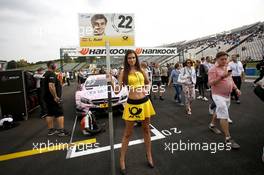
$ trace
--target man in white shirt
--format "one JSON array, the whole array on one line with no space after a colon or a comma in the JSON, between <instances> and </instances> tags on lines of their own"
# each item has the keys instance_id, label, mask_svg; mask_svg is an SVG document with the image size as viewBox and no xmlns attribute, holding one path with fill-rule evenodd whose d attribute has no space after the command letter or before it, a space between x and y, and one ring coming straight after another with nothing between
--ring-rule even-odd
<instances>
[{"instance_id":1,"label":"man in white shirt","mask_svg":"<svg viewBox=\"0 0 264 175\"><path fill-rule=\"evenodd\" d=\"M238 55L237 54L233 54L231 57L232 61L230 62L229 63L229 67L231 72L232 70L232 77L234 82L239 90L240 90L242 82L242 80L244 77L244 70L243 65L240 60L239 62L237 59ZM240 104L240 100L238 96L237 96L235 92L232 92L231 96L235 98L237 104Z\"/></svg>"},{"instance_id":2,"label":"man in white shirt","mask_svg":"<svg viewBox=\"0 0 264 175\"><path fill-rule=\"evenodd\" d=\"M161 68L161 75L162 83L163 85L167 85L168 81L168 69L164 64Z\"/></svg>"},{"instance_id":3,"label":"man in white shirt","mask_svg":"<svg viewBox=\"0 0 264 175\"><path fill-rule=\"evenodd\" d=\"M68 72L66 72L66 77L67 85L70 86L70 73Z\"/></svg>"},{"instance_id":4,"label":"man in white shirt","mask_svg":"<svg viewBox=\"0 0 264 175\"><path fill-rule=\"evenodd\" d=\"M34 77L36 80L36 84L37 92L38 100L40 107L40 117L44 117L46 114L45 104L43 98L43 92L42 87L43 89L42 85L43 81L42 83L44 76L43 78L44 72L44 70L41 66L39 69L38 67L36 74L35 72Z\"/></svg>"},{"instance_id":5,"label":"man in white shirt","mask_svg":"<svg viewBox=\"0 0 264 175\"><path fill-rule=\"evenodd\" d=\"M204 64L207 68L208 70L214 66L211 62L212 62L212 57L211 56L207 56L206 59L205 63Z\"/></svg>"},{"instance_id":6,"label":"man in white shirt","mask_svg":"<svg viewBox=\"0 0 264 175\"><path fill-rule=\"evenodd\" d=\"M204 56L201 60L202 63L200 64L204 65L206 73L204 84L205 87L207 91L210 91L210 87L208 85L208 73L209 69L213 66L211 63L211 57L210 56L206 56L206 59L204 59Z\"/></svg>"}]
</instances>

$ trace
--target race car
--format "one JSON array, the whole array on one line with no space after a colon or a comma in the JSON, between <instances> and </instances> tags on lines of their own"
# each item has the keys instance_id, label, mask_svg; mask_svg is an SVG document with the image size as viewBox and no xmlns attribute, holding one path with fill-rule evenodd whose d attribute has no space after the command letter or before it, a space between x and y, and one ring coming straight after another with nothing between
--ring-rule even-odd
<instances>
[{"instance_id":1,"label":"race car","mask_svg":"<svg viewBox=\"0 0 264 175\"><path fill-rule=\"evenodd\" d=\"M76 108L77 112L80 113L89 111L96 112L105 112L108 107L108 97L107 84L106 75L105 74L102 74L98 75L89 75L84 83L80 85L79 89L77 90L75 94ZM116 95L112 89L112 104L113 110L123 110L123 104L127 101L128 95L128 91L126 87L122 87L121 91ZM112 76L113 79L116 85L118 82L116 78Z\"/></svg>"}]
</instances>

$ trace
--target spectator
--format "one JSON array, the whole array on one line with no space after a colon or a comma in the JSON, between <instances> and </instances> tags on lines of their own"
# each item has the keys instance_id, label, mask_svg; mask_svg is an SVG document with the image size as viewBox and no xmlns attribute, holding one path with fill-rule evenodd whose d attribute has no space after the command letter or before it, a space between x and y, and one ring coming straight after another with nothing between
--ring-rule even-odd
<instances>
[{"instance_id":1,"label":"spectator","mask_svg":"<svg viewBox=\"0 0 264 175\"><path fill-rule=\"evenodd\" d=\"M159 99L163 101L164 100L162 96L163 94L163 92L161 88L162 87L161 84L161 72L159 66L159 65L160 64L156 63L154 68L153 69L152 79L153 81L153 86L157 86L158 90L157 92L153 92L154 96L154 99L156 99L156 95L158 92L159 96Z\"/></svg>"},{"instance_id":2,"label":"spectator","mask_svg":"<svg viewBox=\"0 0 264 175\"><path fill-rule=\"evenodd\" d=\"M240 90L242 82L242 80L244 76L244 70L243 66L241 62L237 60L237 54L234 54L231 56L232 60L232 61L228 63L230 64L228 64L231 72L232 72L232 76L233 80L236 85L236 87ZM237 104L240 104L240 100L239 97L235 91L234 89L231 95L231 97L234 97L236 101Z\"/></svg>"},{"instance_id":3,"label":"spectator","mask_svg":"<svg viewBox=\"0 0 264 175\"><path fill-rule=\"evenodd\" d=\"M96 68L92 68L91 73L93 74L97 74L97 69ZM102 72L103 74L103 71ZM100 75L100 72L99 73Z\"/></svg>"},{"instance_id":4,"label":"spectator","mask_svg":"<svg viewBox=\"0 0 264 175\"><path fill-rule=\"evenodd\" d=\"M57 71L56 73L57 75L57 77L56 77L59 81L62 86L64 83L64 79L63 81L64 77L62 72Z\"/></svg>"},{"instance_id":5,"label":"spectator","mask_svg":"<svg viewBox=\"0 0 264 175\"><path fill-rule=\"evenodd\" d=\"M209 70L209 85L211 86L213 102L214 101L216 105L216 110L215 110L217 118L218 119L220 120L220 124L225 136L225 142L226 144L230 144L231 148L236 149L240 148L240 145L235 142L231 137L229 129L229 122L228 124L229 113L228 109L230 105L230 94L234 88L238 96L241 94L240 90L237 88L231 76L231 72L228 72L227 62L228 56L229 55L225 52L218 52L216 55L216 60L217 64Z\"/></svg>"},{"instance_id":6,"label":"spectator","mask_svg":"<svg viewBox=\"0 0 264 175\"><path fill-rule=\"evenodd\" d=\"M208 55L204 61L202 61L202 63L205 67L206 75L205 76L204 85L207 91L211 90L210 89L208 85L208 72L211 66L210 62L210 58Z\"/></svg>"},{"instance_id":7,"label":"spectator","mask_svg":"<svg viewBox=\"0 0 264 175\"><path fill-rule=\"evenodd\" d=\"M260 63L259 62L256 66L257 70L261 71L260 72L260 76L254 81L255 86L256 84L256 83L264 77L264 55L263 58Z\"/></svg>"},{"instance_id":8,"label":"spectator","mask_svg":"<svg viewBox=\"0 0 264 175\"><path fill-rule=\"evenodd\" d=\"M191 110L191 106L192 102L195 98L195 91L196 77L196 73L194 68L193 67L193 63L191 59L187 59L185 65L186 65L182 70L181 68L181 72L179 76L179 80L178 81L182 83L184 95L185 96L185 100L186 112L189 116L190 115L192 114Z\"/></svg>"},{"instance_id":9,"label":"spectator","mask_svg":"<svg viewBox=\"0 0 264 175\"><path fill-rule=\"evenodd\" d=\"M101 67L100 71L99 69L99 74L106 74L106 72L104 68L105 67Z\"/></svg>"},{"instance_id":10,"label":"spectator","mask_svg":"<svg viewBox=\"0 0 264 175\"><path fill-rule=\"evenodd\" d=\"M209 101L208 100L205 96L204 87L205 83L205 79L207 75L205 66L202 64L201 63L198 59L196 62L196 74L197 80L196 84L199 92L199 97L198 95L197 99L201 99L205 101Z\"/></svg>"},{"instance_id":11,"label":"spectator","mask_svg":"<svg viewBox=\"0 0 264 175\"><path fill-rule=\"evenodd\" d=\"M175 89L175 94L174 98L176 101L177 102L182 106L183 106L181 94L182 94L182 86L178 81L179 76L181 71L180 72L181 67L180 69L180 64L178 63L176 63L174 68L171 72L171 74L169 79L168 86L172 83L170 82L173 82L173 85Z\"/></svg>"},{"instance_id":12,"label":"spectator","mask_svg":"<svg viewBox=\"0 0 264 175\"><path fill-rule=\"evenodd\" d=\"M68 72L66 72L66 77L67 85L70 86L70 73Z\"/></svg>"},{"instance_id":13,"label":"spectator","mask_svg":"<svg viewBox=\"0 0 264 175\"><path fill-rule=\"evenodd\" d=\"M168 75L167 73L168 80L169 82L169 78L171 74L171 73L174 68L175 65L171 64L170 66L169 64L167 65L168 71Z\"/></svg>"},{"instance_id":14,"label":"spectator","mask_svg":"<svg viewBox=\"0 0 264 175\"><path fill-rule=\"evenodd\" d=\"M242 63L244 71L245 73L247 66L247 60L243 60Z\"/></svg>"},{"instance_id":15,"label":"spectator","mask_svg":"<svg viewBox=\"0 0 264 175\"><path fill-rule=\"evenodd\" d=\"M58 75L61 76L62 76L61 84L63 85L66 81L66 72L65 71L63 72L58 72ZM60 79L60 78L59 77L59 79Z\"/></svg>"},{"instance_id":16,"label":"spectator","mask_svg":"<svg viewBox=\"0 0 264 175\"><path fill-rule=\"evenodd\" d=\"M168 81L168 68L166 66L162 66L161 69L161 80L163 85L167 85Z\"/></svg>"},{"instance_id":17,"label":"spectator","mask_svg":"<svg viewBox=\"0 0 264 175\"><path fill-rule=\"evenodd\" d=\"M255 94L263 101L264 101L264 77L259 81L258 80L257 85L254 90Z\"/></svg>"},{"instance_id":18,"label":"spectator","mask_svg":"<svg viewBox=\"0 0 264 175\"><path fill-rule=\"evenodd\" d=\"M84 73L82 69L80 69L80 71L78 73L78 84L80 84L84 83L85 79L84 77Z\"/></svg>"}]
</instances>

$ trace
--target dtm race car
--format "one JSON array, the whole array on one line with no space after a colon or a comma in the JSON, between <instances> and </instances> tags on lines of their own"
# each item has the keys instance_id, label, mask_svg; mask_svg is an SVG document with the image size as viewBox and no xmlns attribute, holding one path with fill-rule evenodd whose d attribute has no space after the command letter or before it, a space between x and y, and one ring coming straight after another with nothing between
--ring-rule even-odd
<instances>
[{"instance_id":1,"label":"dtm race car","mask_svg":"<svg viewBox=\"0 0 264 175\"><path fill-rule=\"evenodd\" d=\"M78 91L77 90L75 95L76 107L76 111L80 113L90 111L95 112L104 111L106 110L103 110L108 108L108 96L106 75L105 74L102 74L98 75L89 75L84 83L80 85L80 87ZM126 101L128 96L128 91L126 87L123 87L120 92L116 95L112 89L112 102L113 110L119 109L118 110L123 109L123 105ZM117 84L118 82L116 78L112 77L115 83Z\"/></svg>"}]
</instances>

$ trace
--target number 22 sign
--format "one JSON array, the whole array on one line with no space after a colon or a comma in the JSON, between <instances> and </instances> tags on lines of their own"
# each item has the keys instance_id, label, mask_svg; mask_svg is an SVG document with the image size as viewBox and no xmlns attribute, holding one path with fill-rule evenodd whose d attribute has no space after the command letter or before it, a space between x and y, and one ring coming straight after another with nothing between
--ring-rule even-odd
<instances>
[{"instance_id":1,"label":"number 22 sign","mask_svg":"<svg viewBox=\"0 0 264 175\"><path fill-rule=\"evenodd\" d=\"M81 47L104 46L106 39L109 41L111 46L134 46L134 15L132 14L79 14L79 27L80 45Z\"/></svg>"}]
</instances>

